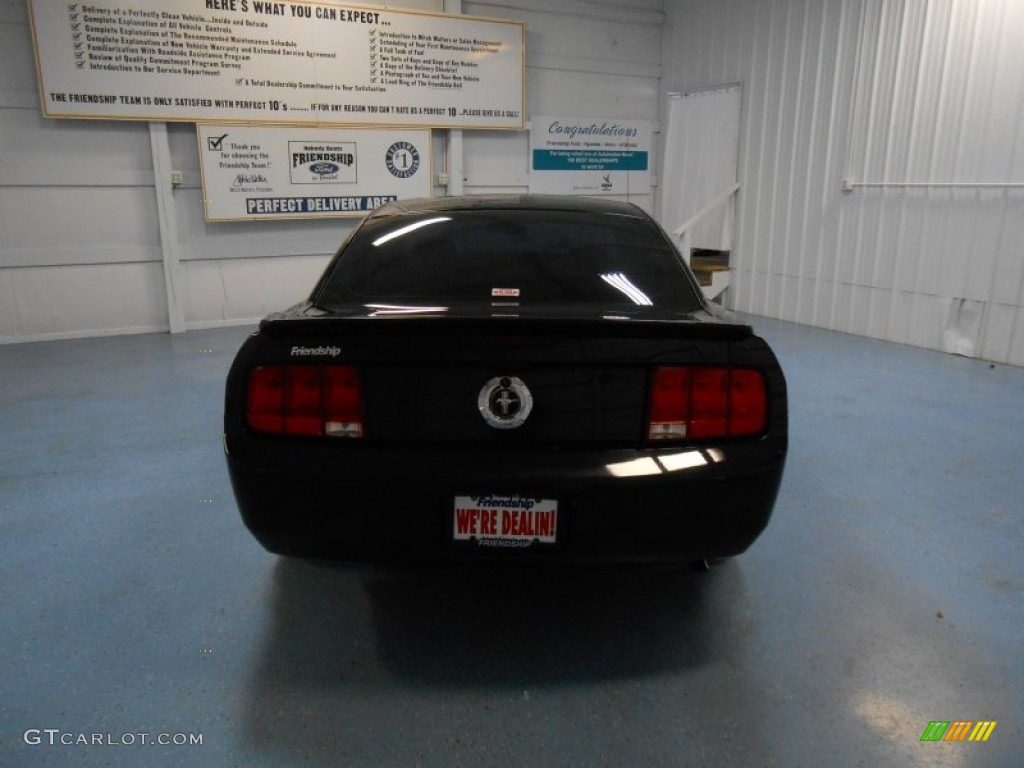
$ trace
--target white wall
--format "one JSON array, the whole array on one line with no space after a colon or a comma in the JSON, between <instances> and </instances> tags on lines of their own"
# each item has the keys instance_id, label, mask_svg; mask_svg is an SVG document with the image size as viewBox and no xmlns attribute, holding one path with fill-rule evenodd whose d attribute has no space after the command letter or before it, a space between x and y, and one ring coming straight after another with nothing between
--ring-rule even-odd
<instances>
[{"instance_id":1,"label":"white wall","mask_svg":"<svg viewBox=\"0 0 1024 768\"><path fill-rule=\"evenodd\" d=\"M166 309L161 306L164 292L148 135L146 125L69 123L41 120L25 2L14 0L0 1L0 273L0 341L19 336L49 338L114 327L129 331L154 330L166 325Z\"/></svg>"},{"instance_id":2,"label":"white wall","mask_svg":"<svg viewBox=\"0 0 1024 768\"><path fill-rule=\"evenodd\" d=\"M739 80L744 85L735 270L729 304L738 309L822 327L1024 365L1024 187L856 187L851 193L840 190L844 176L859 182L1024 183L1024 2L1009 0L666 0L667 21L663 39L665 92Z\"/></svg>"},{"instance_id":3,"label":"white wall","mask_svg":"<svg viewBox=\"0 0 1024 768\"><path fill-rule=\"evenodd\" d=\"M0 342L169 329L156 184L169 181L155 178L148 125L130 122L45 120L41 117L25 0L0 0L0 247ZM636 0L623 7L594 0L522 0L466 2L462 12L474 16L523 20L527 25L527 113L657 120L660 100L662 0ZM167 125L172 168L183 173L183 185L173 192L172 209L176 241L172 243L180 259L179 288L187 328L251 321L304 298L336 246L354 226L353 221L206 223L203 218L194 126L188 124ZM524 132L467 131L463 133L465 193L526 192L528 187L528 135ZM444 0L388 0L387 7L442 11ZM445 167L444 131L434 138L436 172ZM632 199L653 212L652 195Z\"/></svg>"}]
</instances>

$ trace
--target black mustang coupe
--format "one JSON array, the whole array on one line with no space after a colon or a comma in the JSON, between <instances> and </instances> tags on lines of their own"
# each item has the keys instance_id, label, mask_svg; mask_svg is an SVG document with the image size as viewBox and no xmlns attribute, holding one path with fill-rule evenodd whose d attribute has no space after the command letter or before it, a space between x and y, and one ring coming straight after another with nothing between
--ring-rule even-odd
<instances>
[{"instance_id":1,"label":"black mustang coupe","mask_svg":"<svg viewBox=\"0 0 1024 768\"><path fill-rule=\"evenodd\" d=\"M528 195L407 201L387 205L370 214L342 244L307 301L264 319L239 350L227 379L223 446L242 520L267 550L284 555L328 560L389 562L440 561L690 564L740 554L759 536L769 520L782 476L787 446L786 379L770 347L748 327L705 299L692 273L657 223L635 205L591 198Z\"/></svg>"}]
</instances>

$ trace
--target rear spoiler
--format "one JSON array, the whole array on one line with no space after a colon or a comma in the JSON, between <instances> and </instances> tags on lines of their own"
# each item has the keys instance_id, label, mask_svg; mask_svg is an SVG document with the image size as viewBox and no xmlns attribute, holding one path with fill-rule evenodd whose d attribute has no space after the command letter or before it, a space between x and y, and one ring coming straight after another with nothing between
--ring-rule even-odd
<instances>
[{"instance_id":1,"label":"rear spoiler","mask_svg":"<svg viewBox=\"0 0 1024 768\"><path fill-rule=\"evenodd\" d=\"M322 315L312 317L301 311L289 310L269 316L260 322L260 334L275 338L299 336L306 338L326 337L347 334L365 337L402 335L408 337L460 336L486 334L509 334L521 336L629 338L719 339L739 342L754 335L751 325L723 320L702 312L678 320L656 319L631 319L506 317L439 316L435 315L396 315L383 317Z\"/></svg>"}]
</instances>

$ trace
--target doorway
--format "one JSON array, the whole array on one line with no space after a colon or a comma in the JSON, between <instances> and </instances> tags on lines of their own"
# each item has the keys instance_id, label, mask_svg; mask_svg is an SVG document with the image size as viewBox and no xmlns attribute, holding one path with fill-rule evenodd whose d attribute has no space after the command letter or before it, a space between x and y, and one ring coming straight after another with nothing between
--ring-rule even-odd
<instances>
[{"instance_id":1,"label":"doorway","mask_svg":"<svg viewBox=\"0 0 1024 768\"><path fill-rule=\"evenodd\" d=\"M730 262L733 237L735 197L739 189L737 179L742 89L740 83L705 87L669 96L661 193L661 225L672 235L684 258L694 271L706 296L720 301L730 282Z\"/></svg>"}]
</instances>

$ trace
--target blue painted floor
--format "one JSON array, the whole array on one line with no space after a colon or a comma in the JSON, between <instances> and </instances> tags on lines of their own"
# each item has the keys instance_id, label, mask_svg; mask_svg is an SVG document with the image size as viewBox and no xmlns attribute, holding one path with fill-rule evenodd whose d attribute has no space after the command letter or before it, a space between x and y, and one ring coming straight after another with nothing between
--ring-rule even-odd
<instances>
[{"instance_id":1,"label":"blue painted floor","mask_svg":"<svg viewBox=\"0 0 1024 768\"><path fill-rule=\"evenodd\" d=\"M223 379L246 328L0 346L0 766L687 766L1019 766L1024 764L1024 371L765 319L757 326L774 345L788 374L792 409L790 458L775 518L749 553L706 575L618 571L567 573L391 572L323 568L278 560L259 549L236 515L219 442ZM998 721L987 743L921 743L921 735L932 720ZM202 744L150 744L200 737Z\"/></svg>"}]
</instances>

